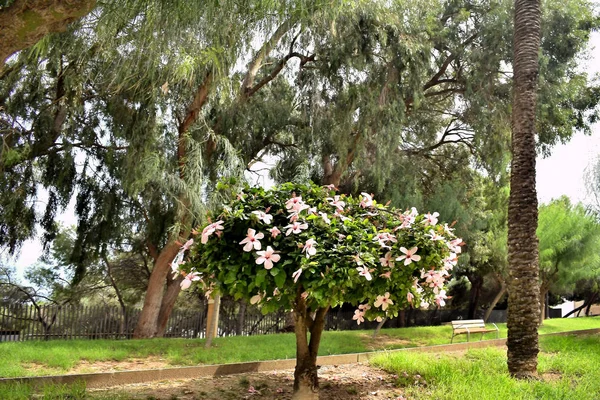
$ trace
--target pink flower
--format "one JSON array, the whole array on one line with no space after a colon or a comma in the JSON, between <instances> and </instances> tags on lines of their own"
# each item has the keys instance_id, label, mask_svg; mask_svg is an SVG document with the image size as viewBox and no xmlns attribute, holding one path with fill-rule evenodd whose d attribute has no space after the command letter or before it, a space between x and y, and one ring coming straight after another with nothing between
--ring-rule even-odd
<instances>
[{"instance_id":1,"label":"pink flower","mask_svg":"<svg viewBox=\"0 0 600 400\"><path fill-rule=\"evenodd\" d=\"M450 253L450 255L443 260L445 269L453 269L454 266L456 266L458 259L456 254L454 253Z\"/></svg>"},{"instance_id":2,"label":"pink flower","mask_svg":"<svg viewBox=\"0 0 600 400\"><path fill-rule=\"evenodd\" d=\"M188 289L191 286L192 282L197 281L201 279L198 273L196 272L191 272L186 275L184 279L180 284L181 289L184 290Z\"/></svg>"},{"instance_id":3,"label":"pink flower","mask_svg":"<svg viewBox=\"0 0 600 400\"><path fill-rule=\"evenodd\" d=\"M445 299L447 299L446 292L445 290L441 290L437 295L435 298L436 304L440 307L444 307L446 303L445 304Z\"/></svg>"},{"instance_id":4,"label":"pink flower","mask_svg":"<svg viewBox=\"0 0 600 400\"><path fill-rule=\"evenodd\" d=\"M362 200L361 198L360 206L364 208L372 207L373 205L373 201L372 196L367 193L363 192L362 194L361 192Z\"/></svg>"},{"instance_id":5,"label":"pink flower","mask_svg":"<svg viewBox=\"0 0 600 400\"><path fill-rule=\"evenodd\" d=\"M240 244L245 244L243 251L250 252L253 248L260 251L261 247L260 239L264 239L264 234L260 231L257 235L255 229L248 228L247 237L240 242Z\"/></svg>"},{"instance_id":6,"label":"pink flower","mask_svg":"<svg viewBox=\"0 0 600 400\"><path fill-rule=\"evenodd\" d=\"M345 205L345 202L340 200L340 196L338 195L337 195L333 197L335 198L326 198L330 205L334 206L337 210L342 211Z\"/></svg>"},{"instance_id":7,"label":"pink flower","mask_svg":"<svg viewBox=\"0 0 600 400\"><path fill-rule=\"evenodd\" d=\"M252 214L256 215L258 219L262 221L266 224L268 225L272 222L273 216L262 211L253 211Z\"/></svg>"},{"instance_id":8,"label":"pink flower","mask_svg":"<svg viewBox=\"0 0 600 400\"><path fill-rule=\"evenodd\" d=\"M305 291L301 294L301 299L302 297L305 301L306 300L309 294L307 291Z\"/></svg>"},{"instance_id":9,"label":"pink flower","mask_svg":"<svg viewBox=\"0 0 600 400\"><path fill-rule=\"evenodd\" d=\"M294 206L299 204L300 205L304 204L304 203L301 196L295 196L286 201L285 206L286 204L286 209L289 210L293 209Z\"/></svg>"},{"instance_id":10,"label":"pink flower","mask_svg":"<svg viewBox=\"0 0 600 400\"><path fill-rule=\"evenodd\" d=\"M439 213L437 212L432 213L434 214L428 213L425 215L425 219L422 221L426 226L429 225L433 225L437 224L438 220Z\"/></svg>"},{"instance_id":11,"label":"pink flower","mask_svg":"<svg viewBox=\"0 0 600 400\"><path fill-rule=\"evenodd\" d=\"M426 236L431 237L429 238L433 241L437 241L444 240L444 237L438 234L432 230L430 230L430 233L425 235Z\"/></svg>"},{"instance_id":12,"label":"pink flower","mask_svg":"<svg viewBox=\"0 0 600 400\"><path fill-rule=\"evenodd\" d=\"M354 315L352 319L357 321L357 323L359 326L361 322L364 322L364 312L360 311L362 310L356 309Z\"/></svg>"},{"instance_id":13,"label":"pink flower","mask_svg":"<svg viewBox=\"0 0 600 400\"><path fill-rule=\"evenodd\" d=\"M387 252L384 257L379 259L381 265L385 267L385 266L394 267L394 263L391 252Z\"/></svg>"},{"instance_id":14,"label":"pink flower","mask_svg":"<svg viewBox=\"0 0 600 400\"><path fill-rule=\"evenodd\" d=\"M307 240L303 247L302 252L306 252L306 257L308 258L316 254L316 250L315 245L317 244L315 240L311 238Z\"/></svg>"},{"instance_id":15,"label":"pink flower","mask_svg":"<svg viewBox=\"0 0 600 400\"><path fill-rule=\"evenodd\" d=\"M273 228L269 229L270 233L271 233L271 237L276 238L281 232L275 225Z\"/></svg>"},{"instance_id":16,"label":"pink flower","mask_svg":"<svg viewBox=\"0 0 600 400\"><path fill-rule=\"evenodd\" d=\"M299 278L302 273L302 268L301 268L297 270L292 274L293 279L295 284L297 282Z\"/></svg>"},{"instance_id":17,"label":"pink flower","mask_svg":"<svg viewBox=\"0 0 600 400\"><path fill-rule=\"evenodd\" d=\"M387 310L388 306L394 304L392 300L390 300L390 294L391 293L387 292L382 296L377 296L377 298L374 304L375 307L381 307L383 311Z\"/></svg>"},{"instance_id":18,"label":"pink flower","mask_svg":"<svg viewBox=\"0 0 600 400\"><path fill-rule=\"evenodd\" d=\"M245 194L243 192L239 192L241 193L238 193L236 197L237 197L237 200L244 202L244 198Z\"/></svg>"},{"instance_id":19,"label":"pink flower","mask_svg":"<svg viewBox=\"0 0 600 400\"><path fill-rule=\"evenodd\" d=\"M336 191L337 189L334 184L328 184L330 185L325 185L322 187L326 188L331 191L332 190Z\"/></svg>"},{"instance_id":20,"label":"pink flower","mask_svg":"<svg viewBox=\"0 0 600 400\"><path fill-rule=\"evenodd\" d=\"M379 276L384 278L386 279L390 279L391 277L391 271L388 271L388 272L380 274Z\"/></svg>"},{"instance_id":21,"label":"pink flower","mask_svg":"<svg viewBox=\"0 0 600 400\"><path fill-rule=\"evenodd\" d=\"M267 246L266 251L259 251L256 253L260 256L256 260L256 264L264 264L265 269L269 270L273 268L273 263L280 261L280 255L275 253L271 246Z\"/></svg>"},{"instance_id":22,"label":"pink flower","mask_svg":"<svg viewBox=\"0 0 600 400\"><path fill-rule=\"evenodd\" d=\"M410 264L414 261L414 262L418 262L421 258L421 256L415 254L417 253L418 247L414 247L409 250L408 250L404 247L400 247L400 251L405 254L400 256L396 259L396 261L400 261L404 260L404 265L406 266Z\"/></svg>"},{"instance_id":23,"label":"pink flower","mask_svg":"<svg viewBox=\"0 0 600 400\"><path fill-rule=\"evenodd\" d=\"M407 301L411 304L413 303L414 297L413 293L409 292L407 294Z\"/></svg>"},{"instance_id":24,"label":"pink flower","mask_svg":"<svg viewBox=\"0 0 600 400\"><path fill-rule=\"evenodd\" d=\"M328 217L326 213L320 212L319 213L319 214L323 220L326 224L331 224L331 220Z\"/></svg>"},{"instance_id":25,"label":"pink flower","mask_svg":"<svg viewBox=\"0 0 600 400\"><path fill-rule=\"evenodd\" d=\"M454 231L454 228L450 228L447 224L444 224L444 231L448 234L452 234L452 231Z\"/></svg>"},{"instance_id":26,"label":"pink flower","mask_svg":"<svg viewBox=\"0 0 600 400\"><path fill-rule=\"evenodd\" d=\"M297 214L306 209L310 209L310 207L302 202L303 203L296 203L292 205L291 209L289 209L289 213L290 212Z\"/></svg>"},{"instance_id":27,"label":"pink flower","mask_svg":"<svg viewBox=\"0 0 600 400\"><path fill-rule=\"evenodd\" d=\"M460 238L456 238L458 239L451 240L451 241L447 243L449 250L457 254L460 254L462 251L461 246L463 243L462 239Z\"/></svg>"},{"instance_id":28,"label":"pink flower","mask_svg":"<svg viewBox=\"0 0 600 400\"><path fill-rule=\"evenodd\" d=\"M359 271L359 275L363 276L369 281L373 280L372 279L372 277L368 268L360 266L355 269L358 271Z\"/></svg>"},{"instance_id":29,"label":"pink flower","mask_svg":"<svg viewBox=\"0 0 600 400\"><path fill-rule=\"evenodd\" d=\"M201 242L202 244L206 244L208 240L208 237L213 233L218 230L222 230L224 229L222 225L225 221L220 220L216 222L208 225L208 226L204 228L202 233Z\"/></svg>"},{"instance_id":30,"label":"pink flower","mask_svg":"<svg viewBox=\"0 0 600 400\"><path fill-rule=\"evenodd\" d=\"M194 239L190 239L180 248L185 251L189 249L194 242Z\"/></svg>"},{"instance_id":31,"label":"pink flower","mask_svg":"<svg viewBox=\"0 0 600 400\"><path fill-rule=\"evenodd\" d=\"M296 234L301 233L302 230L308 228L308 226L306 223L302 224L298 222L295 222L283 228L287 229L286 234L286 236L288 236L292 233Z\"/></svg>"},{"instance_id":32,"label":"pink flower","mask_svg":"<svg viewBox=\"0 0 600 400\"><path fill-rule=\"evenodd\" d=\"M262 295L260 292L256 295L251 297L250 299L250 303L252 304L256 304L260 302L264 296L264 292Z\"/></svg>"},{"instance_id":33,"label":"pink flower","mask_svg":"<svg viewBox=\"0 0 600 400\"><path fill-rule=\"evenodd\" d=\"M364 312L365 311L369 310L372 307L368 304L359 304L358 307L358 309Z\"/></svg>"},{"instance_id":34,"label":"pink flower","mask_svg":"<svg viewBox=\"0 0 600 400\"><path fill-rule=\"evenodd\" d=\"M388 242L396 243L397 241L396 236L387 232L382 232L378 234L373 238L373 241L378 241L381 247L385 247L389 248L390 247L385 244Z\"/></svg>"}]
</instances>

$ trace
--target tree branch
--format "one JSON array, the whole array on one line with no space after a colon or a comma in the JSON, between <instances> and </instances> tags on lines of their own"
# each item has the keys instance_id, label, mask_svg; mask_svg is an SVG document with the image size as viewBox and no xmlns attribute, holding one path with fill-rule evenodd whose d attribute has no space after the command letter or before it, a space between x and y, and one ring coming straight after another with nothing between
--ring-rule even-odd
<instances>
[{"instance_id":1,"label":"tree branch","mask_svg":"<svg viewBox=\"0 0 600 400\"><path fill-rule=\"evenodd\" d=\"M7 58L17 51L24 49L34 44L49 33L66 31L68 24L88 14L96 5L96 0L39 0L35 1L25 0L15 0L11 5L0 9L0 70L4 65Z\"/></svg>"}]
</instances>

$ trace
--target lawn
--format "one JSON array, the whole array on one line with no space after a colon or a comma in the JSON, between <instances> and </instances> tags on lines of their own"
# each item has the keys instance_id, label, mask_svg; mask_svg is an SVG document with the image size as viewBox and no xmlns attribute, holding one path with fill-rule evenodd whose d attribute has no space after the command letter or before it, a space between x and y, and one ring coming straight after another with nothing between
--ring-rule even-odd
<instances>
[{"instance_id":1,"label":"lawn","mask_svg":"<svg viewBox=\"0 0 600 400\"><path fill-rule=\"evenodd\" d=\"M0 377L10 377L60 374L70 370L81 362L118 361L151 357L159 357L170 365L178 366L227 363L292 358L295 358L295 339L293 333L261 336L216 338L211 349L204 349L204 340L178 339L122 340L81 340L63 341L0 343ZM372 339L372 331L356 331L324 332L320 348L320 355L343 354L376 350L444 344L450 343L451 330L449 326L384 329L376 339ZM595 328L600 328L600 317L557 319L547 320L540 329L540 334ZM501 338L506 336L506 324L499 324ZM454 342L466 341L464 335ZM494 334L488 334L486 338L494 338Z\"/></svg>"},{"instance_id":2,"label":"lawn","mask_svg":"<svg viewBox=\"0 0 600 400\"><path fill-rule=\"evenodd\" d=\"M397 385L404 387L406 398L415 399L434 399L489 400L504 399L519 400L560 399L595 400L600 399L600 335L590 335L579 337L573 336L540 338L541 351L539 358L539 367L540 379L533 381L518 381L510 378L507 372L505 350L497 348L476 349L468 350L465 355L450 354L398 353L377 356L371 360L371 364L382 368L397 375Z\"/></svg>"}]
</instances>

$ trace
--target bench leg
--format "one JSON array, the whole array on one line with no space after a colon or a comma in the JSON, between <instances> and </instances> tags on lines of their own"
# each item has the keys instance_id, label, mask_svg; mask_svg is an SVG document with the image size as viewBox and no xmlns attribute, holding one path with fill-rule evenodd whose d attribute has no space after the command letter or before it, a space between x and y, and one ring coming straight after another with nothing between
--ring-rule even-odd
<instances>
[{"instance_id":1,"label":"bench leg","mask_svg":"<svg viewBox=\"0 0 600 400\"><path fill-rule=\"evenodd\" d=\"M467 332L467 342L471 341L470 340L470 334L471 333Z\"/></svg>"}]
</instances>

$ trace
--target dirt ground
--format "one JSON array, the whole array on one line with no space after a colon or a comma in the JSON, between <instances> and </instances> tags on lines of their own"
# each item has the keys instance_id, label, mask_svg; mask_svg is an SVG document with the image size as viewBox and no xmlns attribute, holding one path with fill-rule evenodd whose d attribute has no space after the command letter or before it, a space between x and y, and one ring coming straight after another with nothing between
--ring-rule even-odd
<instances>
[{"instance_id":1,"label":"dirt ground","mask_svg":"<svg viewBox=\"0 0 600 400\"><path fill-rule=\"evenodd\" d=\"M213 378L209 377L194 379L164 381L127 385L116 388L93 390L89 392L107 395L111 393L115 394L126 392L129 399L158 400L234 400L242 399L273 400L291 399L293 382L293 370L283 370L270 372L234 375ZM371 367L366 364L360 363L347 365L331 366L324 366L319 369L319 379L321 391L320 396L321 400L354 400L358 399L375 400L391 399L404 400L402 389L397 387L398 377L376 368ZM405 382L409 380L416 384L425 384L420 376L411 377L406 375L400 379Z\"/></svg>"}]
</instances>

